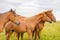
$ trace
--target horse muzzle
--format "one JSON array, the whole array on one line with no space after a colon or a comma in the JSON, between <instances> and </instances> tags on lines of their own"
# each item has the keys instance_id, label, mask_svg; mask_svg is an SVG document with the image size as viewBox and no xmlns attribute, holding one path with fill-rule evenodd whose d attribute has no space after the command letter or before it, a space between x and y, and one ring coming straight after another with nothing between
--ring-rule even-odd
<instances>
[{"instance_id":1,"label":"horse muzzle","mask_svg":"<svg viewBox=\"0 0 60 40\"><path fill-rule=\"evenodd\" d=\"M52 23L52 21L50 20L47 22Z\"/></svg>"},{"instance_id":2,"label":"horse muzzle","mask_svg":"<svg viewBox=\"0 0 60 40\"><path fill-rule=\"evenodd\" d=\"M51 20L54 22L56 22L56 19Z\"/></svg>"}]
</instances>

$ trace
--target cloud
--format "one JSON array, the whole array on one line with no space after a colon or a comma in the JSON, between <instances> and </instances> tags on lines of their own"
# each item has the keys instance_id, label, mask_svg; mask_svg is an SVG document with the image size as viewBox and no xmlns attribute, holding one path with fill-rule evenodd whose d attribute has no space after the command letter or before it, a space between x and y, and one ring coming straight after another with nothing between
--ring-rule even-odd
<instances>
[{"instance_id":1,"label":"cloud","mask_svg":"<svg viewBox=\"0 0 60 40\"><path fill-rule=\"evenodd\" d=\"M25 16L29 16L29 17L34 15L44 10L51 9L53 9L54 14L57 20L60 20L60 16L59 18L60 14L59 15L60 11L60 0L0 0L0 12L3 12L7 11L12 8L17 10L16 11L16 12L21 15Z\"/></svg>"},{"instance_id":2,"label":"cloud","mask_svg":"<svg viewBox=\"0 0 60 40\"><path fill-rule=\"evenodd\" d=\"M26 1L28 2L21 3L21 5L17 7L17 13L20 13L21 15L32 16L32 15L38 13L36 12L40 12L40 8L39 10L40 5L35 1L30 2L32 1Z\"/></svg>"},{"instance_id":3,"label":"cloud","mask_svg":"<svg viewBox=\"0 0 60 40\"><path fill-rule=\"evenodd\" d=\"M0 12L5 12L11 9L11 8L14 9L14 7L15 6L4 3L0 3Z\"/></svg>"},{"instance_id":4,"label":"cloud","mask_svg":"<svg viewBox=\"0 0 60 40\"><path fill-rule=\"evenodd\" d=\"M22 0L5 0L5 2L16 3L18 3Z\"/></svg>"}]
</instances>

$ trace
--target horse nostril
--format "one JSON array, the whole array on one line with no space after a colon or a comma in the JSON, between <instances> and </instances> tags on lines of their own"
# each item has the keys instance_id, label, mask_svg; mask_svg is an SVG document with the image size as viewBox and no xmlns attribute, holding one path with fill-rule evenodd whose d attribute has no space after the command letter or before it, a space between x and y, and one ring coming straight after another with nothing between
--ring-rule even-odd
<instances>
[{"instance_id":1,"label":"horse nostril","mask_svg":"<svg viewBox=\"0 0 60 40\"><path fill-rule=\"evenodd\" d=\"M49 22L52 23L52 21Z\"/></svg>"},{"instance_id":2,"label":"horse nostril","mask_svg":"<svg viewBox=\"0 0 60 40\"><path fill-rule=\"evenodd\" d=\"M53 21L54 22L56 22L55 18Z\"/></svg>"},{"instance_id":3,"label":"horse nostril","mask_svg":"<svg viewBox=\"0 0 60 40\"><path fill-rule=\"evenodd\" d=\"M21 22L17 21L16 24L19 25L20 23Z\"/></svg>"},{"instance_id":4,"label":"horse nostril","mask_svg":"<svg viewBox=\"0 0 60 40\"><path fill-rule=\"evenodd\" d=\"M52 21L50 20L47 22L52 23Z\"/></svg>"}]
</instances>

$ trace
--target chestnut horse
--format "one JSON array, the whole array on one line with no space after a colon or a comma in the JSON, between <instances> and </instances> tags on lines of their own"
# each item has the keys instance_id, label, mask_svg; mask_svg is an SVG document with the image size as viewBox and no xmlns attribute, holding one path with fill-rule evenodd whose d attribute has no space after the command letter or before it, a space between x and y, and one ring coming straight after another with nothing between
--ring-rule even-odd
<instances>
[{"instance_id":1,"label":"chestnut horse","mask_svg":"<svg viewBox=\"0 0 60 40\"><path fill-rule=\"evenodd\" d=\"M38 35L38 40L40 39L40 31L43 29L45 21L41 21L37 26L35 29L35 31L33 31L33 37L35 32L35 40L36 40L36 39ZM52 10L49 10L45 11L45 14L54 22L56 22L56 20L52 12ZM23 40L23 33L21 33L21 39ZM19 37L20 33L17 33L18 40L19 40ZM25 17L20 16L21 19L27 18ZM16 34L16 33L15 32L15 34Z\"/></svg>"},{"instance_id":2,"label":"chestnut horse","mask_svg":"<svg viewBox=\"0 0 60 40\"><path fill-rule=\"evenodd\" d=\"M13 12L12 8L10 11L3 13L0 14L0 32L2 32L4 27L7 22L11 21L18 25L19 24L20 24L16 17L16 14L14 10Z\"/></svg>"},{"instance_id":3,"label":"chestnut horse","mask_svg":"<svg viewBox=\"0 0 60 40\"><path fill-rule=\"evenodd\" d=\"M39 13L39 14L29 18L21 19L18 18L19 22L20 20L20 26L19 24L17 28L17 25L11 22L10 22L7 24L6 25L5 29L6 28L5 32L6 30L6 39L9 40L10 36L12 33L12 31L19 32L17 33L22 33L27 32L28 34L28 40L32 40L32 33L37 25L38 25L40 21L47 21L51 23L52 22L45 13L46 12L41 12L43 13ZM11 25L11 26L10 27L10 25Z\"/></svg>"},{"instance_id":4,"label":"chestnut horse","mask_svg":"<svg viewBox=\"0 0 60 40\"><path fill-rule=\"evenodd\" d=\"M45 21L41 21L37 26L35 30L35 40L36 40L37 36L38 38L38 40L40 40L40 33L44 26ZM56 22L56 20L52 12L52 10L47 10L49 11L45 11L48 17L54 22ZM34 36L34 33L33 34Z\"/></svg>"}]
</instances>

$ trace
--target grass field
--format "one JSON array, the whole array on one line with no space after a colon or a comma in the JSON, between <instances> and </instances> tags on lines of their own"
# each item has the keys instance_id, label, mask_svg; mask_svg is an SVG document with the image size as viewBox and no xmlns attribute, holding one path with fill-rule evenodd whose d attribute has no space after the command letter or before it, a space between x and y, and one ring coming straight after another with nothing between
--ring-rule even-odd
<instances>
[{"instance_id":1,"label":"grass field","mask_svg":"<svg viewBox=\"0 0 60 40\"><path fill-rule=\"evenodd\" d=\"M41 32L41 39L39 40L60 40L60 21L55 22L57 23L51 23L53 24L47 23L45 23L45 26ZM1 32L3 33L0 33L0 40L6 40L5 36L5 32ZM24 35L24 40L28 40L27 36L28 38L28 36L26 32ZM14 40L14 34L13 34L10 39L10 40Z\"/></svg>"}]
</instances>

